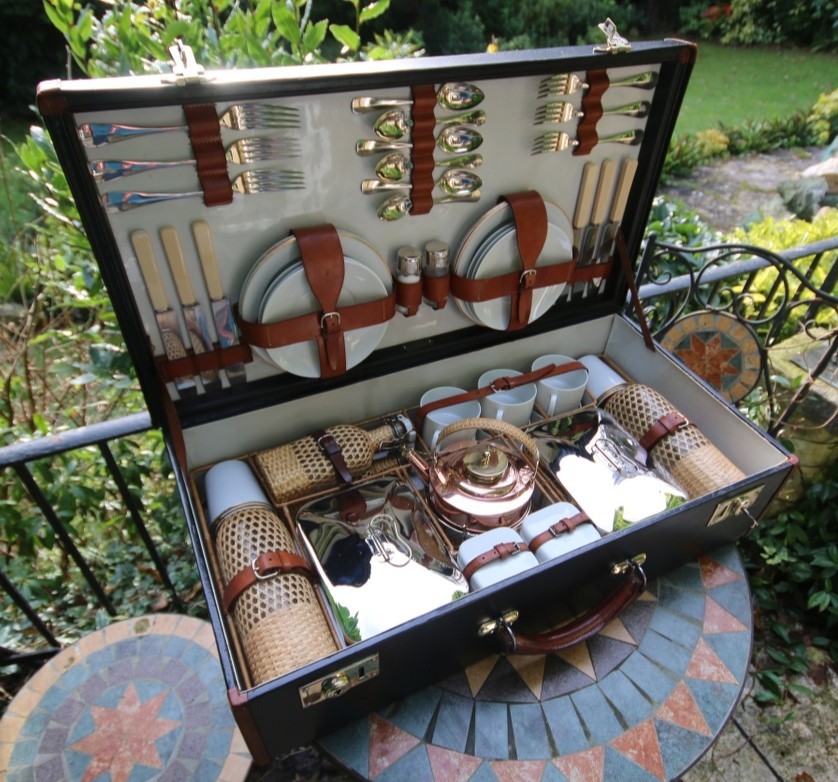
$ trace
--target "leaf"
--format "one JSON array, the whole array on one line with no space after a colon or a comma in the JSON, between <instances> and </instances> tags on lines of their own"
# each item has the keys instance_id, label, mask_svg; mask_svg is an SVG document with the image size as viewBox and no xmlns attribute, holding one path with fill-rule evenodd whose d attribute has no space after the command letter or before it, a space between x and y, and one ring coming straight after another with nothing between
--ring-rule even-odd
<instances>
[{"instance_id":1,"label":"leaf","mask_svg":"<svg viewBox=\"0 0 838 782\"><path fill-rule=\"evenodd\" d=\"M385 13L388 9L390 5L390 0L378 0L361 9L359 19L361 23L365 22L378 17Z\"/></svg>"},{"instance_id":2,"label":"leaf","mask_svg":"<svg viewBox=\"0 0 838 782\"><path fill-rule=\"evenodd\" d=\"M348 50L353 52L359 49L361 42L360 36L350 27L346 25L333 24L329 26L329 30L334 38Z\"/></svg>"},{"instance_id":3,"label":"leaf","mask_svg":"<svg viewBox=\"0 0 838 782\"><path fill-rule=\"evenodd\" d=\"M307 28L303 37L303 48L305 53L310 53L316 51L324 41L328 30L328 20L324 19L314 24L310 24Z\"/></svg>"},{"instance_id":4,"label":"leaf","mask_svg":"<svg viewBox=\"0 0 838 782\"><path fill-rule=\"evenodd\" d=\"M274 24L283 37L287 39L295 48L299 46L302 38L299 28L297 18L294 13L283 4L275 3L272 10Z\"/></svg>"}]
</instances>

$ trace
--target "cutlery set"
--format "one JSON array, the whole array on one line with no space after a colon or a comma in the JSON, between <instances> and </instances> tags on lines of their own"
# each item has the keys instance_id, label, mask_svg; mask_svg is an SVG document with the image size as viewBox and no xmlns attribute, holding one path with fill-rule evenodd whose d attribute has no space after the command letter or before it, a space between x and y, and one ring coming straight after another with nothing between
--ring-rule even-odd
<instances>
[{"instance_id":1,"label":"cutlery set","mask_svg":"<svg viewBox=\"0 0 838 782\"><path fill-rule=\"evenodd\" d=\"M639 119L647 117L651 108L651 101L639 100L613 107L604 107L601 101L602 95L612 87L619 87L650 90L656 86L658 78L657 72L648 71L611 81L608 77L607 70L589 72L584 80L574 73L558 74L547 77L540 82L537 96L539 100L550 99L536 107L533 122L534 126L549 125L563 125L577 121L576 134L563 130L550 130L539 135L534 139L531 150L532 155L564 151L572 148L574 154L588 154L595 145L605 143L618 143L630 146L640 144L644 136L641 129L631 129L602 136L596 135L596 126L600 118L609 116ZM575 93L583 93L581 108L569 100L554 100L554 98L564 98Z\"/></svg>"},{"instance_id":2,"label":"cutlery set","mask_svg":"<svg viewBox=\"0 0 838 782\"><path fill-rule=\"evenodd\" d=\"M612 255L619 226L624 214L628 197L638 165L635 159L626 159L618 166L618 160L608 159L599 164L590 161L584 167L573 219L573 241L576 248L576 266L581 268L607 262ZM588 294L588 283L567 287L568 298L581 289L583 296ZM593 287L599 290L603 282L602 278L594 278Z\"/></svg>"},{"instance_id":3,"label":"cutlery set","mask_svg":"<svg viewBox=\"0 0 838 782\"><path fill-rule=\"evenodd\" d=\"M131 231L130 238L155 315L166 358L172 361L188 358L187 345L195 356L212 352L216 341L221 348L230 347L239 343L231 303L223 293L214 246L209 226L205 221L195 221L192 226L193 235L210 299L217 340L214 340L205 311L195 294L177 229L167 225L160 229L159 236L179 300L181 313L188 338L184 340L178 316L168 300L151 240L146 230ZM193 376L174 377L175 386L181 396L191 396L198 392L197 376L206 393L223 387L218 369L206 369ZM245 369L242 363L226 365L224 370L231 385L245 381Z\"/></svg>"},{"instance_id":4,"label":"cutlery set","mask_svg":"<svg viewBox=\"0 0 838 782\"><path fill-rule=\"evenodd\" d=\"M300 111L294 107L260 103L242 103L230 107L218 116L219 132L248 131L270 132L272 135L252 135L229 142L223 149L225 162L240 167L269 164L283 159L302 157L302 148L298 132L301 127ZM77 128L81 142L88 149L110 149L111 145L172 133L188 134L190 125L137 125L121 123L84 123ZM201 168L196 158L167 160L136 158L95 159L89 163L94 180L100 187L104 184L141 174L154 175L157 171L190 167L197 171ZM305 177L301 171L293 169L245 168L230 180L231 191L245 194L304 189ZM125 189L121 190L106 190L100 194L100 201L108 212L119 212L162 201L200 197L204 190L162 191Z\"/></svg>"},{"instance_id":5,"label":"cutlery set","mask_svg":"<svg viewBox=\"0 0 838 782\"><path fill-rule=\"evenodd\" d=\"M444 109L459 113L442 118L423 116L417 124L415 100L361 96L354 98L351 105L353 113L381 112L372 124L374 139L358 139L355 148L356 154L364 157L386 153L374 167L375 178L361 180L361 190L364 195L399 190L380 204L376 212L378 218L384 221L398 220L414 211L417 183L413 180L418 157L423 167L447 169L439 176L423 182L425 189L441 190L442 198L424 192L424 212L434 204L478 201L483 180L474 170L483 163L482 156L474 152L483 144L483 137L479 129L486 121L486 112L476 108L484 98L484 92L475 85L462 82L445 83L435 94L435 103ZM445 155L437 160L436 151Z\"/></svg>"}]
</instances>

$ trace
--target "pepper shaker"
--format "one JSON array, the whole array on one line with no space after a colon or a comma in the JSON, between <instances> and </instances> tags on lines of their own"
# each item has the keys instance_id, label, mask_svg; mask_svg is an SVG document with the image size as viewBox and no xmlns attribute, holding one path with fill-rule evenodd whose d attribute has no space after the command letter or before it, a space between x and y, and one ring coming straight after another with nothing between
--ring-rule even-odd
<instances>
[{"instance_id":1,"label":"pepper shaker","mask_svg":"<svg viewBox=\"0 0 838 782\"><path fill-rule=\"evenodd\" d=\"M423 301L434 309L442 309L447 302L450 282L449 273L449 246L446 242L439 240L431 240L426 243L424 252L422 268L423 284Z\"/></svg>"}]
</instances>

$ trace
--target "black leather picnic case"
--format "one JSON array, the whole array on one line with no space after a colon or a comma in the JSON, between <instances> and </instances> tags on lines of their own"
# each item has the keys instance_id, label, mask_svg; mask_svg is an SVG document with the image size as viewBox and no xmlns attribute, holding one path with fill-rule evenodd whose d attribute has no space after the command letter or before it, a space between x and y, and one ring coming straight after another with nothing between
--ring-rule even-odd
<instances>
[{"instance_id":1,"label":"black leather picnic case","mask_svg":"<svg viewBox=\"0 0 838 782\"><path fill-rule=\"evenodd\" d=\"M599 605L599 595L629 600L643 587L638 562L653 576L750 531L793 468L793 458L646 334L631 289L644 228L697 51L677 39L629 45L618 39L613 45L207 73L179 48L171 74L42 83L37 102L68 179L155 424L165 430L234 715L257 762L263 763L497 650L521 649L594 591L592 617L607 621L620 604ZM697 489L683 486L654 510L628 519L625 506L613 507L594 541L489 584L470 587L456 556L461 544L482 533L468 506L451 508L439 499L450 474L423 472L409 456L436 463L423 437L422 394L434 387L459 388L486 412L486 395L473 394L484 371L502 368L533 383L532 363L544 355L594 359L625 384L598 396L588 388L579 414L533 407L524 442L476 423L467 437L504 446L468 467L473 483L489 485L479 502L495 503L496 457L517 465L531 495L514 518L491 510L486 528L514 531L530 512L567 503L592 518L595 500L638 473L678 488L677 470L699 446L710 449ZM575 477L559 463L569 449L600 471ZM629 419L651 400L654 434ZM489 555L513 561L518 543Z\"/></svg>"}]
</instances>

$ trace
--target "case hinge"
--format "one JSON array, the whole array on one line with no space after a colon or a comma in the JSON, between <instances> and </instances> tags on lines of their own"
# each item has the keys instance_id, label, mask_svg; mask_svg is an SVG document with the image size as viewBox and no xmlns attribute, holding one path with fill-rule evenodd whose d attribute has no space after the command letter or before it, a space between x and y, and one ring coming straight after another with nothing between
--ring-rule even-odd
<instances>
[{"instance_id":1,"label":"case hinge","mask_svg":"<svg viewBox=\"0 0 838 782\"><path fill-rule=\"evenodd\" d=\"M599 24L598 27L606 37L606 43L594 47L594 53L610 53L627 52L631 51L631 44L627 39L620 35L614 22L608 17L605 22Z\"/></svg>"},{"instance_id":2,"label":"case hinge","mask_svg":"<svg viewBox=\"0 0 838 782\"><path fill-rule=\"evenodd\" d=\"M172 59L172 75L163 77L164 82L173 83L180 87L187 84L202 83L209 81L203 66L198 63L190 46L184 44L181 39L177 39L175 43L169 47L169 52Z\"/></svg>"}]
</instances>

